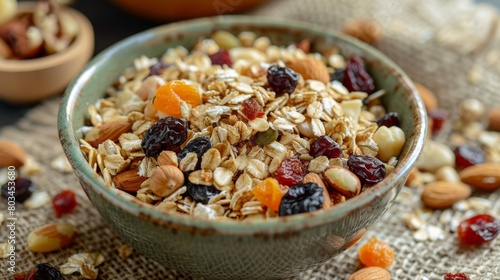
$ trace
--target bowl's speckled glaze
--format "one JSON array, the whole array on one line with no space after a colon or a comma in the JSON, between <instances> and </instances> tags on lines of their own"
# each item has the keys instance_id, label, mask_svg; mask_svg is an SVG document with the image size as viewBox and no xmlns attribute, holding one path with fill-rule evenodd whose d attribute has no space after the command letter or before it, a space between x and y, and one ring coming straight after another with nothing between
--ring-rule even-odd
<instances>
[{"instance_id":1,"label":"bowl's speckled glaze","mask_svg":"<svg viewBox=\"0 0 500 280\"><path fill-rule=\"evenodd\" d=\"M236 16L201 19L167 25L143 32L120 42L101 53L90 62L85 69L68 87L59 112L59 134L65 153L73 166L83 188L106 222L138 251L156 261L176 270L198 276L217 279L257 279L286 277L317 266L331 259L354 244L382 215L390 207L404 183L424 144L426 123L424 107L408 77L390 60L370 46L328 30L300 22L281 19ZM79 148L80 129L87 117L87 106L104 96L107 87L113 83L125 68L132 65L133 59L141 55L158 57L169 47L180 45L191 48L200 36L208 36L217 28L236 32L248 30L270 37L276 45L310 39L317 51L331 44L337 44L345 55L358 54L365 58L378 87L388 91L383 101L388 110L398 112L407 140L396 168L386 179L358 196L328 210L279 218L264 222L211 222L184 215L167 215L150 207L146 207L112 189L106 188L104 183L86 162Z\"/></svg>"}]
</instances>

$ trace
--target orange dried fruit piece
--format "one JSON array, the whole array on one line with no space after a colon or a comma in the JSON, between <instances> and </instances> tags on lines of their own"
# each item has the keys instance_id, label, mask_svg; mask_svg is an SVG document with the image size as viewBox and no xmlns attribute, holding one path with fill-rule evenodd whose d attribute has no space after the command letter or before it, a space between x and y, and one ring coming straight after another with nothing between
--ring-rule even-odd
<instances>
[{"instance_id":1,"label":"orange dried fruit piece","mask_svg":"<svg viewBox=\"0 0 500 280\"><path fill-rule=\"evenodd\" d=\"M385 268L389 267L393 263L394 259L394 253L390 245L380 240L373 236L370 240L359 249L359 258L362 263L367 266L375 266Z\"/></svg>"},{"instance_id":2,"label":"orange dried fruit piece","mask_svg":"<svg viewBox=\"0 0 500 280\"><path fill-rule=\"evenodd\" d=\"M155 96L153 102L153 106L158 110L170 116L181 117L181 108L180 110L181 101L183 101L190 105L194 108L202 103L201 95L196 86L181 80L175 80L167 82L165 85L159 87L156 91Z\"/></svg>"},{"instance_id":3,"label":"orange dried fruit piece","mask_svg":"<svg viewBox=\"0 0 500 280\"><path fill-rule=\"evenodd\" d=\"M283 196L283 192L282 192L278 183L275 179L271 178L267 178L251 190L252 193L262 204L276 212L278 211Z\"/></svg>"}]
</instances>

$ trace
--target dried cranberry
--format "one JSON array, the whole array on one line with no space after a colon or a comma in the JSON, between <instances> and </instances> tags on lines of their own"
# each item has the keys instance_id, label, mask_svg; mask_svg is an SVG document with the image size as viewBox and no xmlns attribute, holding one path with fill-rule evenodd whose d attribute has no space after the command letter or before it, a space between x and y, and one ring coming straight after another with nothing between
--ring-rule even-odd
<instances>
[{"instance_id":1,"label":"dried cranberry","mask_svg":"<svg viewBox=\"0 0 500 280\"><path fill-rule=\"evenodd\" d=\"M194 201L199 203L206 204L208 203L209 199L220 193L220 191L213 186L197 185L187 181L186 185L187 193Z\"/></svg>"},{"instance_id":2,"label":"dried cranberry","mask_svg":"<svg viewBox=\"0 0 500 280\"><path fill-rule=\"evenodd\" d=\"M444 123L447 120L448 116L448 112L442 109L436 109L428 112L428 117L432 119L432 125L431 130L433 134L437 133L441 130Z\"/></svg>"},{"instance_id":3,"label":"dried cranberry","mask_svg":"<svg viewBox=\"0 0 500 280\"><path fill-rule=\"evenodd\" d=\"M224 49L222 49L217 52L210 55L209 56L210 59L213 65L227 65L228 67L232 67L233 62L232 61L228 50Z\"/></svg>"},{"instance_id":4,"label":"dried cranberry","mask_svg":"<svg viewBox=\"0 0 500 280\"><path fill-rule=\"evenodd\" d=\"M471 245L475 245L485 243L490 241L494 239L499 234L500 230L500 220L499 220L492 216L487 214L479 214L463 221L459 224L457 231L460 242L464 244Z\"/></svg>"},{"instance_id":5,"label":"dried cranberry","mask_svg":"<svg viewBox=\"0 0 500 280\"><path fill-rule=\"evenodd\" d=\"M342 156L342 149L340 145L328 136L324 135L326 136L321 136L316 139L311 145L310 150L310 155L314 157L325 156L330 159L331 158L338 158Z\"/></svg>"},{"instance_id":6,"label":"dried cranberry","mask_svg":"<svg viewBox=\"0 0 500 280\"><path fill-rule=\"evenodd\" d=\"M400 121L399 123L398 113L396 112L389 112L380 118L376 120L376 122L379 127L384 126L388 127L397 126L399 127Z\"/></svg>"},{"instance_id":7,"label":"dried cranberry","mask_svg":"<svg viewBox=\"0 0 500 280\"><path fill-rule=\"evenodd\" d=\"M365 65L363 60L359 57L351 57L347 62L345 71L343 84L350 92L354 91L358 91L365 92L369 94L373 93L375 89L374 82L372 78L365 69Z\"/></svg>"},{"instance_id":8,"label":"dried cranberry","mask_svg":"<svg viewBox=\"0 0 500 280\"><path fill-rule=\"evenodd\" d=\"M280 184L284 185L291 186L298 184L302 181L304 177L307 172L307 168L304 162L297 158L287 158L281 162L279 166L277 171L276 178Z\"/></svg>"},{"instance_id":9,"label":"dried cranberry","mask_svg":"<svg viewBox=\"0 0 500 280\"><path fill-rule=\"evenodd\" d=\"M22 203L30 197L33 193L35 189L35 186L31 180L19 177L13 181L9 181L1 186L1 193L5 198L14 197L17 202Z\"/></svg>"},{"instance_id":10,"label":"dried cranberry","mask_svg":"<svg viewBox=\"0 0 500 280\"><path fill-rule=\"evenodd\" d=\"M486 158L483 150L479 147L475 145L471 144L463 144L463 145L456 147L454 151L456 160L456 166L462 168L468 167L474 165L480 164L485 162Z\"/></svg>"},{"instance_id":11,"label":"dried cranberry","mask_svg":"<svg viewBox=\"0 0 500 280\"><path fill-rule=\"evenodd\" d=\"M251 99L243 102L242 113L250 120L254 120L255 118L259 118L264 116L264 112L262 107L258 102L257 100L253 99Z\"/></svg>"},{"instance_id":12,"label":"dried cranberry","mask_svg":"<svg viewBox=\"0 0 500 280\"><path fill-rule=\"evenodd\" d=\"M470 280L470 278L466 275L463 273L450 273L452 272L448 273L444 276L444 280Z\"/></svg>"},{"instance_id":13,"label":"dried cranberry","mask_svg":"<svg viewBox=\"0 0 500 280\"><path fill-rule=\"evenodd\" d=\"M170 116L161 119L150 128L145 134L141 144L143 150L146 156L156 156L164 150L168 150L177 151L179 147L187 138L188 126L188 122L183 119Z\"/></svg>"},{"instance_id":14,"label":"dried cranberry","mask_svg":"<svg viewBox=\"0 0 500 280\"><path fill-rule=\"evenodd\" d=\"M345 71L345 69L335 69L335 70L330 76L330 81L337 81L341 83L343 83L344 79Z\"/></svg>"},{"instance_id":15,"label":"dried cranberry","mask_svg":"<svg viewBox=\"0 0 500 280\"><path fill-rule=\"evenodd\" d=\"M305 183L290 187L287 192L283 197L280 204L279 209L279 216L284 216L302 213L315 211L321 208L325 199L323 195L323 189L314 183Z\"/></svg>"},{"instance_id":16,"label":"dried cranberry","mask_svg":"<svg viewBox=\"0 0 500 280\"><path fill-rule=\"evenodd\" d=\"M55 196L52 201L52 205L54 210L57 217L61 217L63 215L71 212L75 209L77 205L76 196L74 192L70 190L64 190Z\"/></svg>"},{"instance_id":17,"label":"dried cranberry","mask_svg":"<svg viewBox=\"0 0 500 280\"><path fill-rule=\"evenodd\" d=\"M156 63L150 67L150 71L149 75L160 75L166 68L170 67L170 64L167 64L161 61Z\"/></svg>"},{"instance_id":18,"label":"dried cranberry","mask_svg":"<svg viewBox=\"0 0 500 280\"><path fill-rule=\"evenodd\" d=\"M267 75L268 83L277 94L288 93L293 93L300 79L299 74L287 67L280 67L276 65L272 65L272 66L268 68Z\"/></svg>"},{"instance_id":19,"label":"dried cranberry","mask_svg":"<svg viewBox=\"0 0 500 280\"><path fill-rule=\"evenodd\" d=\"M212 145L209 138L205 136L201 137L199 137L192 140L180 151L177 157L179 162L186 156L188 152L193 152L197 154L197 159L198 159L196 167L196 169L199 169L201 164L201 159L204 154L211 148L212 148Z\"/></svg>"},{"instance_id":20,"label":"dried cranberry","mask_svg":"<svg viewBox=\"0 0 500 280\"><path fill-rule=\"evenodd\" d=\"M365 155L350 155L347 164L350 170L354 173L359 177L361 181L368 183L377 183L381 181L385 178L386 173L386 169L384 163L377 158Z\"/></svg>"}]
</instances>

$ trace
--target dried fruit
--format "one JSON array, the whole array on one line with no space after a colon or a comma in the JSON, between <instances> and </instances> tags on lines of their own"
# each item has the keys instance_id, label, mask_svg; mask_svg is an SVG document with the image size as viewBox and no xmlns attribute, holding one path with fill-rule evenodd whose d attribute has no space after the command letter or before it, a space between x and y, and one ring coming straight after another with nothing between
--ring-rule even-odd
<instances>
[{"instance_id":1,"label":"dried fruit","mask_svg":"<svg viewBox=\"0 0 500 280\"><path fill-rule=\"evenodd\" d=\"M329 186L336 190L343 195L349 198L355 196L359 194L361 190L361 183L358 177L348 169L340 166L330 166L324 171L323 175Z\"/></svg>"},{"instance_id":2,"label":"dried fruit","mask_svg":"<svg viewBox=\"0 0 500 280\"><path fill-rule=\"evenodd\" d=\"M198 161L196 165L196 169L199 169L201 165L201 160L203 155L211 148L212 148L212 145L209 138L204 136L200 137L199 137L192 140L181 150L177 156L180 164L180 162L189 152L193 152L197 154Z\"/></svg>"},{"instance_id":3,"label":"dried fruit","mask_svg":"<svg viewBox=\"0 0 500 280\"><path fill-rule=\"evenodd\" d=\"M360 180L365 182L374 184L380 182L385 178L386 172L385 166L382 161L376 158L364 155L351 155L348 159L347 164L350 170L359 177Z\"/></svg>"},{"instance_id":4,"label":"dried fruit","mask_svg":"<svg viewBox=\"0 0 500 280\"><path fill-rule=\"evenodd\" d=\"M287 158L281 162L279 166L277 171L276 178L280 184L290 186L296 185L300 183L303 179L307 172L307 167L304 162L297 158Z\"/></svg>"},{"instance_id":5,"label":"dried fruit","mask_svg":"<svg viewBox=\"0 0 500 280\"><path fill-rule=\"evenodd\" d=\"M286 65L294 71L298 73L302 76L304 80L317 80L322 82L326 84L330 81L330 75L328 70L324 62L320 60L313 57L307 57L307 58L292 60Z\"/></svg>"},{"instance_id":6,"label":"dried fruit","mask_svg":"<svg viewBox=\"0 0 500 280\"><path fill-rule=\"evenodd\" d=\"M381 25L377 21L373 19L350 19L345 22L342 28L342 32L346 34L356 38L368 44L373 44L380 40L383 34L383 30Z\"/></svg>"},{"instance_id":7,"label":"dried fruit","mask_svg":"<svg viewBox=\"0 0 500 280\"><path fill-rule=\"evenodd\" d=\"M164 61L159 61L150 67L150 72L149 74L150 76L155 75L159 75L164 72L163 71L169 67L170 67L170 65L163 62Z\"/></svg>"},{"instance_id":8,"label":"dried fruit","mask_svg":"<svg viewBox=\"0 0 500 280\"><path fill-rule=\"evenodd\" d=\"M444 280L468 280L470 279L466 274L462 273L451 273L451 272L444 275Z\"/></svg>"},{"instance_id":9,"label":"dried fruit","mask_svg":"<svg viewBox=\"0 0 500 280\"><path fill-rule=\"evenodd\" d=\"M209 199L220 193L218 189L213 186L196 185L188 181L186 183L187 193L194 201L199 203L206 204L208 203Z\"/></svg>"},{"instance_id":10,"label":"dried fruit","mask_svg":"<svg viewBox=\"0 0 500 280\"><path fill-rule=\"evenodd\" d=\"M379 127L384 126L388 127L397 126L399 127L400 124L397 112L390 112L388 113L376 120L376 122Z\"/></svg>"},{"instance_id":11,"label":"dried fruit","mask_svg":"<svg viewBox=\"0 0 500 280\"><path fill-rule=\"evenodd\" d=\"M347 62L347 64L344 76L344 80L343 84L350 92L357 91L365 92L369 94L373 93L375 89L375 86L372 78L366 70L364 62L360 57L351 57Z\"/></svg>"},{"instance_id":12,"label":"dried fruit","mask_svg":"<svg viewBox=\"0 0 500 280\"><path fill-rule=\"evenodd\" d=\"M499 220L492 216L487 214L479 214L463 221L459 225L457 229L457 233L460 241L462 244L471 245L476 245L485 243L490 241L497 237L500 231L500 220Z\"/></svg>"},{"instance_id":13,"label":"dried fruit","mask_svg":"<svg viewBox=\"0 0 500 280\"><path fill-rule=\"evenodd\" d=\"M174 166L170 165L163 165L156 168L152 175L150 179L150 184L149 188L157 195L161 197L166 197L170 195L184 185L185 178L183 172L178 168Z\"/></svg>"},{"instance_id":14,"label":"dried fruit","mask_svg":"<svg viewBox=\"0 0 500 280\"><path fill-rule=\"evenodd\" d=\"M470 187L460 182L456 183L444 181L438 181L427 184L424 189L421 196L422 202L428 207L437 209L451 207L455 203L459 201L463 200L469 197L471 193Z\"/></svg>"},{"instance_id":15,"label":"dried fruit","mask_svg":"<svg viewBox=\"0 0 500 280\"><path fill-rule=\"evenodd\" d=\"M323 195L323 189L314 183L305 183L290 187L287 192L283 197L280 204L279 209L279 216L283 216L309 212L315 211L321 208L325 199Z\"/></svg>"},{"instance_id":16,"label":"dried fruit","mask_svg":"<svg viewBox=\"0 0 500 280\"><path fill-rule=\"evenodd\" d=\"M484 151L479 147L475 145L471 144L463 144L463 145L456 147L454 151L456 162L456 166L461 168L465 168L470 166L484 163L486 159Z\"/></svg>"},{"instance_id":17,"label":"dried fruit","mask_svg":"<svg viewBox=\"0 0 500 280\"><path fill-rule=\"evenodd\" d=\"M56 268L51 265L47 263L42 263L35 265L35 267L28 271L19 273L14 276L14 280L63 280L65 279L60 272Z\"/></svg>"},{"instance_id":18,"label":"dried fruit","mask_svg":"<svg viewBox=\"0 0 500 280\"><path fill-rule=\"evenodd\" d=\"M299 81L299 76L296 72L291 69L287 67L280 67L276 65L273 65L268 68L267 74L267 78L268 82L271 87L277 94L288 93L293 93Z\"/></svg>"},{"instance_id":19,"label":"dried fruit","mask_svg":"<svg viewBox=\"0 0 500 280\"><path fill-rule=\"evenodd\" d=\"M72 244L76 238L77 234L77 230L73 225L66 223L57 223L53 224L49 224L36 229L29 234L27 238L28 245L28 249L34 252L46 253L64 248Z\"/></svg>"},{"instance_id":20,"label":"dried fruit","mask_svg":"<svg viewBox=\"0 0 500 280\"><path fill-rule=\"evenodd\" d=\"M342 156L342 149L340 145L328 136L324 135L319 137L311 144L310 149L310 155L314 157L325 156L330 159L333 158L338 158Z\"/></svg>"},{"instance_id":21,"label":"dried fruit","mask_svg":"<svg viewBox=\"0 0 500 280\"><path fill-rule=\"evenodd\" d=\"M431 131L434 134L438 133L442 128L443 125L448 118L448 114L446 110L442 109L434 109L428 111L428 116L432 121Z\"/></svg>"},{"instance_id":22,"label":"dried fruit","mask_svg":"<svg viewBox=\"0 0 500 280\"><path fill-rule=\"evenodd\" d=\"M275 130L271 128L269 128L269 129L263 132L258 132L255 136L255 144L262 146L272 143L278 139L279 133Z\"/></svg>"},{"instance_id":23,"label":"dried fruit","mask_svg":"<svg viewBox=\"0 0 500 280\"><path fill-rule=\"evenodd\" d=\"M459 172L459 176L463 183L471 185L480 190L491 191L500 188L500 164L490 163L485 163L471 166L464 169Z\"/></svg>"},{"instance_id":24,"label":"dried fruit","mask_svg":"<svg viewBox=\"0 0 500 280\"><path fill-rule=\"evenodd\" d=\"M390 245L383 241L379 240L375 237L373 237L366 243L360 247L359 252L359 258L362 263L367 266L375 266L383 268L387 268L393 263L394 259L394 253Z\"/></svg>"},{"instance_id":25,"label":"dried fruit","mask_svg":"<svg viewBox=\"0 0 500 280\"><path fill-rule=\"evenodd\" d=\"M74 192L70 190L64 190L56 195L53 199L52 201L52 205L56 215L56 217L60 217L65 214L72 212L76 207L77 205L76 196Z\"/></svg>"},{"instance_id":26,"label":"dried fruit","mask_svg":"<svg viewBox=\"0 0 500 280\"><path fill-rule=\"evenodd\" d=\"M35 184L31 180L20 177L18 177L13 181L9 181L2 185L1 189L1 193L5 198L14 197L17 202L22 203L26 200L32 195L35 190Z\"/></svg>"},{"instance_id":27,"label":"dried fruit","mask_svg":"<svg viewBox=\"0 0 500 280\"><path fill-rule=\"evenodd\" d=\"M390 272L383 268L374 266L370 266L372 267L366 267L359 270L349 276L348 280L390 280L391 278Z\"/></svg>"},{"instance_id":28,"label":"dried fruit","mask_svg":"<svg viewBox=\"0 0 500 280\"><path fill-rule=\"evenodd\" d=\"M249 99L251 100L244 101L242 105L242 112L249 120L253 120L257 118L261 118L264 116L264 112L262 106L254 99Z\"/></svg>"},{"instance_id":29,"label":"dried fruit","mask_svg":"<svg viewBox=\"0 0 500 280\"><path fill-rule=\"evenodd\" d=\"M15 168L19 168L24 165L26 159L26 155L23 149L17 144L13 142L9 141L0 141L0 167L5 167L14 166Z\"/></svg>"},{"instance_id":30,"label":"dried fruit","mask_svg":"<svg viewBox=\"0 0 500 280\"><path fill-rule=\"evenodd\" d=\"M264 205L274 211L278 212L283 194L276 180L272 178L267 178L251 190L252 194Z\"/></svg>"},{"instance_id":31,"label":"dried fruit","mask_svg":"<svg viewBox=\"0 0 500 280\"><path fill-rule=\"evenodd\" d=\"M232 67L233 62L232 62L229 51L225 49L222 49L210 55L209 56L210 59L213 65L227 65L228 67Z\"/></svg>"},{"instance_id":32,"label":"dried fruit","mask_svg":"<svg viewBox=\"0 0 500 280\"><path fill-rule=\"evenodd\" d=\"M164 85L160 86L156 91L154 99L153 104L155 108L169 116L178 117L180 118L182 116L180 106L182 100L193 107L199 106L202 102L201 95L197 87L184 81L180 80L174 80L168 82Z\"/></svg>"},{"instance_id":33,"label":"dried fruit","mask_svg":"<svg viewBox=\"0 0 500 280\"><path fill-rule=\"evenodd\" d=\"M159 154L164 150L170 150L174 151L178 150L181 144L187 139L188 123L186 120L170 116L161 119L152 126L145 134L141 144L143 150L146 156L155 156Z\"/></svg>"}]
</instances>

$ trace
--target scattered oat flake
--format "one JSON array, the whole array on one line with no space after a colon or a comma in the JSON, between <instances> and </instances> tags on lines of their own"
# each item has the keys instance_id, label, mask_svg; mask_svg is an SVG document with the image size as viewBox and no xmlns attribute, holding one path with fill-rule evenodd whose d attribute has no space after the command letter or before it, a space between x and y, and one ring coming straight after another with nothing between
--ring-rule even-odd
<instances>
[{"instance_id":1,"label":"scattered oat flake","mask_svg":"<svg viewBox=\"0 0 500 280\"><path fill-rule=\"evenodd\" d=\"M26 160L24 165L21 168L21 174L25 175L25 176L29 177L33 176L37 174L41 171L41 166L33 157L29 156L28 156Z\"/></svg>"},{"instance_id":2,"label":"scattered oat flake","mask_svg":"<svg viewBox=\"0 0 500 280\"><path fill-rule=\"evenodd\" d=\"M73 171L72 167L69 162L65 155L58 155L51 163L51 167L56 170L63 173L70 173Z\"/></svg>"},{"instance_id":3,"label":"scattered oat flake","mask_svg":"<svg viewBox=\"0 0 500 280\"><path fill-rule=\"evenodd\" d=\"M7 243L0 243L0 258L7 258L9 256L10 250L10 245Z\"/></svg>"},{"instance_id":4,"label":"scattered oat flake","mask_svg":"<svg viewBox=\"0 0 500 280\"><path fill-rule=\"evenodd\" d=\"M68 258L68 262L60 267L61 273L67 275L69 275L77 272L81 274L84 279L97 279L98 271L96 267L103 263L105 259L103 255L99 253L79 253L73 255Z\"/></svg>"},{"instance_id":5,"label":"scattered oat flake","mask_svg":"<svg viewBox=\"0 0 500 280\"><path fill-rule=\"evenodd\" d=\"M126 245L121 246L118 251L120 256L125 259L129 257L133 254L133 248L128 244L124 244Z\"/></svg>"},{"instance_id":6,"label":"scattered oat flake","mask_svg":"<svg viewBox=\"0 0 500 280\"><path fill-rule=\"evenodd\" d=\"M47 192L43 191L44 192L36 192L31 195L23 204L27 209L33 209L41 207L50 204L51 200L50 196Z\"/></svg>"}]
</instances>

